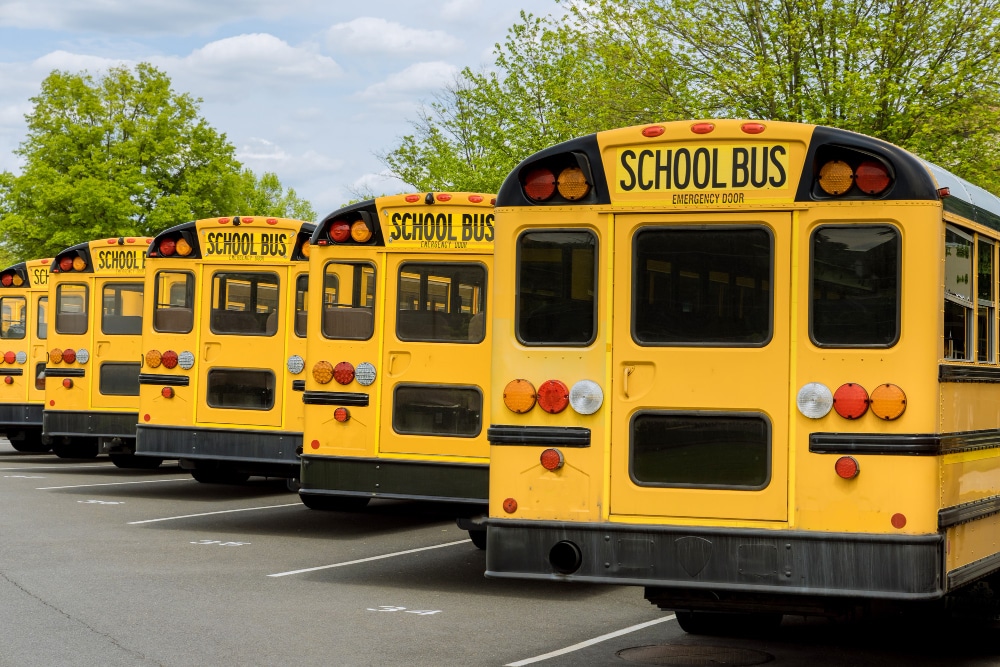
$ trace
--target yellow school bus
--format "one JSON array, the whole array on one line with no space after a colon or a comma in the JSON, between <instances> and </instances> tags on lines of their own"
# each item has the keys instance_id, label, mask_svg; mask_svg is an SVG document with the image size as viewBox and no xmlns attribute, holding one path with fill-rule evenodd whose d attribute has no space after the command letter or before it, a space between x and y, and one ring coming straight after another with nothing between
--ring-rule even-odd
<instances>
[{"instance_id":1,"label":"yellow school bus","mask_svg":"<svg viewBox=\"0 0 1000 667\"><path fill-rule=\"evenodd\" d=\"M43 431L52 441L52 449L59 456L93 457L105 451L119 467L151 466L153 462L137 461L133 454L137 413L145 256L151 237L120 237L95 240L73 246L57 254L51 266L49 289L54 325L48 333L48 359L45 371L45 409L43 413Z\"/></svg>"},{"instance_id":2,"label":"yellow school bus","mask_svg":"<svg viewBox=\"0 0 1000 667\"><path fill-rule=\"evenodd\" d=\"M48 280L51 257L18 263L0 272L0 346L0 375L4 383L0 388L0 431L6 435L14 449L23 452L46 452L51 446L47 438L42 437L42 420L45 380L44 371L48 357L46 342L48 327Z\"/></svg>"},{"instance_id":3,"label":"yellow school bus","mask_svg":"<svg viewBox=\"0 0 1000 667\"><path fill-rule=\"evenodd\" d=\"M886 142L834 128L780 122L713 120L656 124L605 131L557 145L526 159L508 176L498 196L492 381L491 478L487 576L640 585L649 601L673 611L688 632L712 632L742 624L774 625L783 613L827 614L943 600L983 591L1000 567L1000 366L997 355L997 249L1000 244L1000 199Z\"/></svg>"},{"instance_id":4,"label":"yellow school bus","mask_svg":"<svg viewBox=\"0 0 1000 667\"><path fill-rule=\"evenodd\" d=\"M381 197L336 210L318 224L312 238L310 309L320 315L309 320L308 356L311 364L303 396L305 411L300 498L313 509L359 509L373 497L448 501L468 504L485 517L488 488L487 389L489 366L490 333L486 315L493 242L493 194L439 192ZM469 524L474 540L485 541L484 529Z\"/></svg>"},{"instance_id":5,"label":"yellow school bus","mask_svg":"<svg viewBox=\"0 0 1000 667\"><path fill-rule=\"evenodd\" d=\"M139 380L140 391L136 454L141 457L175 458L202 483L241 483L254 474L295 480L299 469L297 452L302 436L301 374L304 368L309 239L314 227L311 223L274 217L236 216L205 219L179 225L158 234L149 248L146 280L147 300L142 341L144 364Z\"/></svg>"}]
</instances>

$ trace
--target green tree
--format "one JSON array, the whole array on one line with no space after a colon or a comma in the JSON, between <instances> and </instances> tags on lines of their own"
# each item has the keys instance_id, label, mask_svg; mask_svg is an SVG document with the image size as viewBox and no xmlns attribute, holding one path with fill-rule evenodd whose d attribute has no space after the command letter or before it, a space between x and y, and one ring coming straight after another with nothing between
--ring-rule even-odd
<instances>
[{"instance_id":1,"label":"green tree","mask_svg":"<svg viewBox=\"0 0 1000 667\"><path fill-rule=\"evenodd\" d=\"M248 212L254 215L281 217L307 221L316 221L316 213L308 201L300 199L293 188L284 189L277 175L272 172L265 172L258 178L252 171L245 169L241 172L241 199L234 212Z\"/></svg>"},{"instance_id":2,"label":"green tree","mask_svg":"<svg viewBox=\"0 0 1000 667\"><path fill-rule=\"evenodd\" d=\"M284 194L272 174L259 180L244 174L229 141L199 116L200 99L173 91L167 75L144 62L133 69L116 66L97 78L89 74L54 71L43 81L40 93L32 98L33 110L26 117L28 133L16 152L25 162L24 169L0 188L0 236L7 253L22 258L49 256L73 244L107 236L150 235L179 223L199 218L245 212L262 201L257 190L286 201L282 210L301 206L293 191Z\"/></svg>"}]
</instances>

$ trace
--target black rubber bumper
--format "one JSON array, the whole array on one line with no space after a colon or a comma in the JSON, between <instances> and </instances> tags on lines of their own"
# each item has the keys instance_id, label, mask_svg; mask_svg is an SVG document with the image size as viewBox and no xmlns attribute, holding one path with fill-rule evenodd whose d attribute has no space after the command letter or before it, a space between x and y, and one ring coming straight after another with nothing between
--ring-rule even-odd
<instances>
[{"instance_id":1,"label":"black rubber bumper","mask_svg":"<svg viewBox=\"0 0 1000 667\"><path fill-rule=\"evenodd\" d=\"M540 579L742 593L912 600L933 599L943 596L944 542L942 535L904 536L646 526L490 519L487 523L489 548L486 559L486 577Z\"/></svg>"},{"instance_id":2,"label":"black rubber bumper","mask_svg":"<svg viewBox=\"0 0 1000 667\"><path fill-rule=\"evenodd\" d=\"M262 431L243 429L192 429L188 427L164 427L139 424L136 433L136 454L142 456L209 461L233 464L245 464L248 470L262 471L272 466L283 477L291 470L297 474L299 464L297 448L301 446L302 432Z\"/></svg>"},{"instance_id":3,"label":"black rubber bumper","mask_svg":"<svg viewBox=\"0 0 1000 667\"><path fill-rule=\"evenodd\" d=\"M304 495L344 495L484 504L488 503L489 467L485 464L442 463L385 459L303 455L299 494Z\"/></svg>"},{"instance_id":4,"label":"black rubber bumper","mask_svg":"<svg viewBox=\"0 0 1000 667\"><path fill-rule=\"evenodd\" d=\"M43 404L0 404L0 432L7 430L28 427L41 427L43 422Z\"/></svg>"},{"instance_id":5,"label":"black rubber bumper","mask_svg":"<svg viewBox=\"0 0 1000 667\"><path fill-rule=\"evenodd\" d=\"M137 413L132 413L65 411L57 411L45 410L42 416L43 431L46 435L55 436L89 436L135 438L138 417Z\"/></svg>"}]
</instances>

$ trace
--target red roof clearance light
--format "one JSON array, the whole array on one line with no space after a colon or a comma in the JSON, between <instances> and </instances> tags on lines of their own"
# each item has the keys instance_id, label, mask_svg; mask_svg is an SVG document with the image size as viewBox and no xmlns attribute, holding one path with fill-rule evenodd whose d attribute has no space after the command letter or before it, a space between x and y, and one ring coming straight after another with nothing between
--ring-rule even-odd
<instances>
[{"instance_id":1,"label":"red roof clearance light","mask_svg":"<svg viewBox=\"0 0 1000 667\"><path fill-rule=\"evenodd\" d=\"M749 122L741 124L741 129L744 133L751 134L759 134L765 131L766 127L763 123Z\"/></svg>"},{"instance_id":2,"label":"red roof clearance light","mask_svg":"<svg viewBox=\"0 0 1000 667\"><path fill-rule=\"evenodd\" d=\"M655 125L643 128L642 132L643 136L650 138L654 138L660 136L665 133L665 128L663 126Z\"/></svg>"},{"instance_id":3,"label":"red roof clearance light","mask_svg":"<svg viewBox=\"0 0 1000 667\"><path fill-rule=\"evenodd\" d=\"M405 201L409 203L414 203L420 200L423 196L416 194L405 195Z\"/></svg>"},{"instance_id":4,"label":"red roof clearance light","mask_svg":"<svg viewBox=\"0 0 1000 667\"><path fill-rule=\"evenodd\" d=\"M714 131L715 127L714 123L706 122L702 122L700 123L696 123L691 126L691 131L696 134L706 134L710 133Z\"/></svg>"}]
</instances>

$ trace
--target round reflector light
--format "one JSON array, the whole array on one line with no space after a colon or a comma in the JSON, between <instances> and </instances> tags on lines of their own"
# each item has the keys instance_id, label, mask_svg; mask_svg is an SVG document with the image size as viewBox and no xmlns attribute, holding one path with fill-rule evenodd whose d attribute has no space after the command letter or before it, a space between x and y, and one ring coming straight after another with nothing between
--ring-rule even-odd
<instances>
[{"instance_id":1,"label":"round reflector light","mask_svg":"<svg viewBox=\"0 0 1000 667\"><path fill-rule=\"evenodd\" d=\"M906 526L907 520L905 515L901 513L894 513L891 518L891 524L894 528L898 529L902 529Z\"/></svg>"},{"instance_id":2,"label":"round reflector light","mask_svg":"<svg viewBox=\"0 0 1000 667\"><path fill-rule=\"evenodd\" d=\"M343 361L340 362L334 367L333 374L334 379L341 385L348 385L354 380L355 372L353 365L349 362Z\"/></svg>"},{"instance_id":3,"label":"round reflector light","mask_svg":"<svg viewBox=\"0 0 1000 667\"><path fill-rule=\"evenodd\" d=\"M556 179L554 173L549 169L542 168L533 170L526 175L523 186L525 194L532 200L537 201L544 201L552 197L556 188Z\"/></svg>"},{"instance_id":4,"label":"round reflector light","mask_svg":"<svg viewBox=\"0 0 1000 667\"><path fill-rule=\"evenodd\" d=\"M836 412L842 417L848 419L856 419L864 415L869 406L869 398L866 390L860 385L853 383L846 383L837 389L833 398L833 406Z\"/></svg>"},{"instance_id":5,"label":"round reflector light","mask_svg":"<svg viewBox=\"0 0 1000 667\"><path fill-rule=\"evenodd\" d=\"M363 386L369 386L373 384L376 378L376 369L374 365L368 362L362 362L357 367L355 371L355 380Z\"/></svg>"},{"instance_id":6,"label":"round reflector light","mask_svg":"<svg viewBox=\"0 0 1000 667\"><path fill-rule=\"evenodd\" d=\"M70 364L76 362L76 354L74 350L70 348L66 348L68 349L63 350L62 358L65 363Z\"/></svg>"},{"instance_id":7,"label":"round reflector light","mask_svg":"<svg viewBox=\"0 0 1000 667\"><path fill-rule=\"evenodd\" d=\"M818 183L821 189L828 194L833 195L840 195L849 190L853 182L853 171L849 165L845 162L840 160L833 160L823 165L820 170Z\"/></svg>"},{"instance_id":8,"label":"round reflector light","mask_svg":"<svg viewBox=\"0 0 1000 667\"><path fill-rule=\"evenodd\" d=\"M901 416L906 408L906 399L905 394L901 388L893 384L888 383L877 386L872 392L870 400L870 406L873 413L882 420L894 420Z\"/></svg>"},{"instance_id":9,"label":"round reflector light","mask_svg":"<svg viewBox=\"0 0 1000 667\"><path fill-rule=\"evenodd\" d=\"M7 351L3 356L4 362L8 364L14 364L17 359L17 354L13 351Z\"/></svg>"},{"instance_id":10,"label":"round reflector light","mask_svg":"<svg viewBox=\"0 0 1000 667\"><path fill-rule=\"evenodd\" d=\"M801 414L812 419L818 419L828 415L833 405L833 395L829 388L820 383L813 382L805 385L800 389L796 397L797 406Z\"/></svg>"},{"instance_id":11,"label":"round reflector light","mask_svg":"<svg viewBox=\"0 0 1000 667\"><path fill-rule=\"evenodd\" d=\"M159 252L162 257L168 257L173 255L176 251L176 241L171 238L164 238L159 245Z\"/></svg>"},{"instance_id":12,"label":"round reflector light","mask_svg":"<svg viewBox=\"0 0 1000 667\"><path fill-rule=\"evenodd\" d=\"M868 160L861 163L856 170L855 175L855 181L858 187L865 193L875 195L880 194L887 189L890 183L890 176L887 167L880 162L872 160Z\"/></svg>"},{"instance_id":13,"label":"round reflector light","mask_svg":"<svg viewBox=\"0 0 1000 667\"><path fill-rule=\"evenodd\" d=\"M59 268L63 271L70 271L73 267L73 261L72 257L66 256L59 260Z\"/></svg>"},{"instance_id":14,"label":"round reflector light","mask_svg":"<svg viewBox=\"0 0 1000 667\"><path fill-rule=\"evenodd\" d=\"M536 402L537 396L536 392L533 386L529 381L522 379L516 379L511 381L504 387L503 398L505 406L514 413L521 414L528 412L533 408Z\"/></svg>"},{"instance_id":15,"label":"round reflector light","mask_svg":"<svg viewBox=\"0 0 1000 667\"><path fill-rule=\"evenodd\" d=\"M178 355L174 350L168 350L163 352L161 360L164 367L168 369L172 369L177 367L178 363Z\"/></svg>"},{"instance_id":16,"label":"round reflector light","mask_svg":"<svg viewBox=\"0 0 1000 667\"><path fill-rule=\"evenodd\" d=\"M82 348L76 352L76 359L77 363L82 364L86 364L89 360L89 352L86 348Z\"/></svg>"},{"instance_id":17,"label":"round reflector light","mask_svg":"<svg viewBox=\"0 0 1000 667\"><path fill-rule=\"evenodd\" d=\"M71 378L64 378L62 381L62 385L66 388L72 388L73 386L73 382Z\"/></svg>"},{"instance_id":18,"label":"round reflector light","mask_svg":"<svg viewBox=\"0 0 1000 667\"><path fill-rule=\"evenodd\" d=\"M367 242L372 236L372 231L364 221L360 220L355 222L351 226L351 237L355 242L362 243Z\"/></svg>"},{"instance_id":19,"label":"round reflector light","mask_svg":"<svg viewBox=\"0 0 1000 667\"><path fill-rule=\"evenodd\" d=\"M587 181L585 176L583 170L578 167L571 167L565 169L559 174L557 184L557 189L560 195L566 199L572 201L578 200L586 196L590 189L590 185Z\"/></svg>"},{"instance_id":20,"label":"round reflector light","mask_svg":"<svg viewBox=\"0 0 1000 667\"><path fill-rule=\"evenodd\" d=\"M167 386L162 388L161 389L161 396L169 399L174 397L175 393L174 388Z\"/></svg>"},{"instance_id":21,"label":"round reflector light","mask_svg":"<svg viewBox=\"0 0 1000 667\"><path fill-rule=\"evenodd\" d=\"M565 409L569 403L569 390L565 383L558 380L548 380L541 384L537 392L539 406L547 412L554 414L559 413Z\"/></svg>"},{"instance_id":22,"label":"round reflector light","mask_svg":"<svg viewBox=\"0 0 1000 667\"><path fill-rule=\"evenodd\" d=\"M72 265L74 270L81 271L87 268L87 264L85 259L79 256L78 256L73 259Z\"/></svg>"},{"instance_id":23,"label":"round reflector light","mask_svg":"<svg viewBox=\"0 0 1000 667\"><path fill-rule=\"evenodd\" d=\"M580 380L574 384L569 393L569 401L570 405L578 414L585 415L589 415L595 413L601 406L603 402L603 392L600 386L595 382L588 380Z\"/></svg>"},{"instance_id":24,"label":"round reflector light","mask_svg":"<svg viewBox=\"0 0 1000 667\"><path fill-rule=\"evenodd\" d=\"M53 348L49 353L49 361L54 364L61 363L62 359L62 350L58 348Z\"/></svg>"},{"instance_id":25,"label":"round reflector light","mask_svg":"<svg viewBox=\"0 0 1000 667\"><path fill-rule=\"evenodd\" d=\"M16 354L15 359L18 364L24 364L27 360L27 356L26 352L22 351L18 351ZM78 358L79 360L79 353Z\"/></svg>"},{"instance_id":26,"label":"round reflector light","mask_svg":"<svg viewBox=\"0 0 1000 667\"><path fill-rule=\"evenodd\" d=\"M337 422L343 423L347 422L350 418L350 413L348 409L344 407L337 407L334 412L334 417Z\"/></svg>"},{"instance_id":27,"label":"round reflector light","mask_svg":"<svg viewBox=\"0 0 1000 667\"><path fill-rule=\"evenodd\" d=\"M858 461L850 456L843 456L838 458L835 464L835 470L837 475L844 479L852 479L858 476L860 469Z\"/></svg>"},{"instance_id":28,"label":"round reflector light","mask_svg":"<svg viewBox=\"0 0 1000 667\"><path fill-rule=\"evenodd\" d=\"M146 353L145 357L145 361L148 367L153 368L157 368L161 365L162 359L161 353L157 350L151 350Z\"/></svg>"},{"instance_id":29,"label":"round reflector light","mask_svg":"<svg viewBox=\"0 0 1000 667\"><path fill-rule=\"evenodd\" d=\"M320 361L315 364L312 370L313 378L320 384L328 384L333 378L333 366L330 362L324 361Z\"/></svg>"},{"instance_id":30,"label":"round reflector light","mask_svg":"<svg viewBox=\"0 0 1000 667\"><path fill-rule=\"evenodd\" d=\"M320 447L320 441L313 439L310 444L311 448L315 449L319 449Z\"/></svg>"},{"instance_id":31,"label":"round reflector light","mask_svg":"<svg viewBox=\"0 0 1000 667\"><path fill-rule=\"evenodd\" d=\"M195 362L195 358L193 353L189 351L183 351L178 354L178 366L184 370L190 370L193 366Z\"/></svg>"},{"instance_id":32,"label":"round reflector light","mask_svg":"<svg viewBox=\"0 0 1000 667\"><path fill-rule=\"evenodd\" d=\"M517 509L518 505L516 499L512 498L507 498L502 502L503 509L506 513L511 514L515 513Z\"/></svg>"},{"instance_id":33,"label":"round reflector light","mask_svg":"<svg viewBox=\"0 0 1000 667\"><path fill-rule=\"evenodd\" d=\"M294 375L301 373L304 369L304 359L298 355L291 355L288 359L286 365L289 372Z\"/></svg>"},{"instance_id":34,"label":"round reflector light","mask_svg":"<svg viewBox=\"0 0 1000 667\"><path fill-rule=\"evenodd\" d=\"M14 381L12 376L8 375L4 377L4 382L9 385L9 384L13 384Z\"/></svg>"},{"instance_id":35,"label":"round reflector light","mask_svg":"<svg viewBox=\"0 0 1000 667\"><path fill-rule=\"evenodd\" d=\"M346 241L350 236L350 226L346 221L338 220L331 224L329 233L332 240L339 243Z\"/></svg>"},{"instance_id":36,"label":"round reflector light","mask_svg":"<svg viewBox=\"0 0 1000 667\"><path fill-rule=\"evenodd\" d=\"M540 464L547 470L552 471L560 469L564 464L564 457L560 450L553 448L546 448L540 455Z\"/></svg>"}]
</instances>

